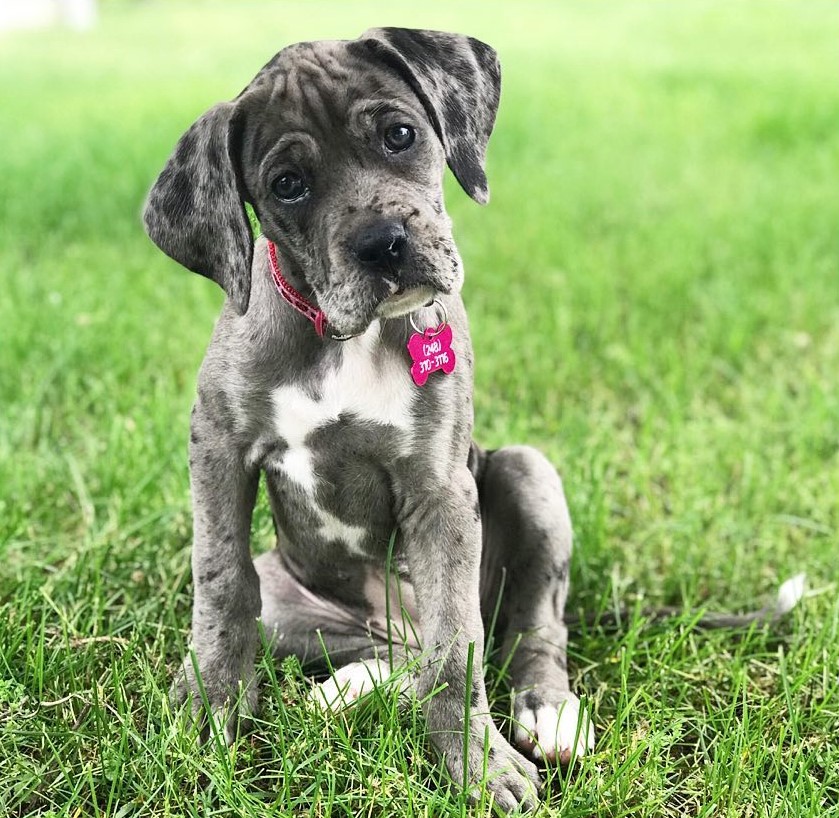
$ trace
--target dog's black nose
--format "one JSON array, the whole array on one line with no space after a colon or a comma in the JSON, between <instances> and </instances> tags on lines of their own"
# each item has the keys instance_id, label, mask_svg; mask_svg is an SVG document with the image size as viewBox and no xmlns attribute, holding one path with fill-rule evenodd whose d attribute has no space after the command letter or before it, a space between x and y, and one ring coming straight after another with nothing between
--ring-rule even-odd
<instances>
[{"instance_id":1,"label":"dog's black nose","mask_svg":"<svg viewBox=\"0 0 839 818\"><path fill-rule=\"evenodd\" d=\"M386 269L398 266L404 257L408 241L408 237L403 224L398 221L379 221L364 227L357 233L354 243L354 250L357 257L364 265L374 269Z\"/></svg>"}]
</instances>

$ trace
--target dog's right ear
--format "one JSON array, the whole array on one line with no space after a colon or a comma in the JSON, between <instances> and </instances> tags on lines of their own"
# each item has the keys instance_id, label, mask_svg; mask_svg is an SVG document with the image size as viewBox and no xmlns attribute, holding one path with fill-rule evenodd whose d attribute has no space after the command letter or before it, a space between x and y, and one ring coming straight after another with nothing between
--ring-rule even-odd
<instances>
[{"instance_id":1,"label":"dog's right ear","mask_svg":"<svg viewBox=\"0 0 839 818\"><path fill-rule=\"evenodd\" d=\"M483 42L467 36L436 31L395 28L376 28L367 30L358 40L349 43L349 49L362 48L400 75L414 91L424 108L444 148L449 166L465 191L479 203L486 204L490 196L484 166L486 147L493 128L500 98L500 67L496 52Z\"/></svg>"},{"instance_id":2,"label":"dog's right ear","mask_svg":"<svg viewBox=\"0 0 839 818\"><path fill-rule=\"evenodd\" d=\"M195 122L183 136L150 192L143 213L145 227L150 237L165 253L185 267L217 282L223 289L239 314L246 313L250 297L253 238L244 203L238 167L241 126L234 103L219 103Z\"/></svg>"}]
</instances>

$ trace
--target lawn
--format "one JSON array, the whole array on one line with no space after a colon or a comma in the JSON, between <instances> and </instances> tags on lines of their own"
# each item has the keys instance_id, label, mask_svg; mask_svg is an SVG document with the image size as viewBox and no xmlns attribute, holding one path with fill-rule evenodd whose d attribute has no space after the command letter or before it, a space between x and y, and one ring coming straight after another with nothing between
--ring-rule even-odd
<instances>
[{"instance_id":1,"label":"lawn","mask_svg":"<svg viewBox=\"0 0 839 818\"><path fill-rule=\"evenodd\" d=\"M262 711L253 731L230 749L196 747L165 703L168 682L186 643L191 601L189 500L186 443L195 376L222 299L215 286L176 267L145 238L138 218L143 197L181 132L212 103L234 96L280 46L302 39L353 37L370 25L395 24L467 31L497 47L505 70L502 105L487 164L493 202L484 210L448 183L448 203L468 273L465 292L476 352L476 437L488 446L519 440L540 446L562 471L577 531L570 606L575 612L633 608L616 634L591 627L572 635L573 686L589 700L598 731L596 752L566 773L549 773L543 815L575 816L821 816L839 813L839 608L836 575L839 517L839 103L836 68L839 11L827 1L392 3L320 1L262 3L105 2L100 27L86 35L59 31L0 35L0 812L12 816L485 815L491 806L467 807L437 771L416 704L400 709L389 692L340 717L316 715L305 701L307 683L293 662L276 668L263 657ZM764 602L785 577L806 570L810 589L799 609L773 633L699 633L691 627L694 609L742 610ZM686 613L664 624L645 623L642 606L683 605ZM262 501L254 521L254 550L271 547L272 525Z\"/></svg>"}]
</instances>

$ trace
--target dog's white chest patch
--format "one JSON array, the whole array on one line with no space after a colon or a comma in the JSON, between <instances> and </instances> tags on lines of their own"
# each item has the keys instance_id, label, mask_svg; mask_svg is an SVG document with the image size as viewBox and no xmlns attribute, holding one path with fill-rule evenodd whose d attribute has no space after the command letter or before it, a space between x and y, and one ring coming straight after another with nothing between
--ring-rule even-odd
<instances>
[{"instance_id":1,"label":"dog's white chest patch","mask_svg":"<svg viewBox=\"0 0 839 818\"><path fill-rule=\"evenodd\" d=\"M274 425L276 432L288 446L272 465L279 469L305 493L316 508L315 495L318 482L309 441L312 432L344 416L351 415L357 420L387 425L400 431L400 453L409 454L411 442L411 403L415 390L404 362L394 355L383 354L379 340L379 322L375 321L362 336L342 343L340 364L324 376L314 397L296 385L283 385L272 393ZM350 548L357 547L365 532L361 528L346 525L332 515L318 509L322 522L322 534L328 538L342 539Z\"/></svg>"}]
</instances>

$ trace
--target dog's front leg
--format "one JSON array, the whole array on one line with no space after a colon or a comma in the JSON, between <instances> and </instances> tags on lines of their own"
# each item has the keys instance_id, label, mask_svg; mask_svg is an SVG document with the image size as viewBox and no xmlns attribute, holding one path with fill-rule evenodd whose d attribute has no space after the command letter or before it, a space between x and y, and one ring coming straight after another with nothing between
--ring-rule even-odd
<instances>
[{"instance_id":1,"label":"dog's front leg","mask_svg":"<svg viewBox=\"0 0 839 818\"><path fill-rule=\"evenodd\" d=\"M426 654L417 685L419 697L426 700L425 710L430 738L444 759L450 775L473 794L483 780L499 808L510 811L519 807L534 808L540 780L535 766L513 749L498 731L490 716L483 675L483 633L479 597L481 534L477 490L472 474L464 467L453 474L451 483L433 494L423 491L410 502L400 523L411 577L414 586ZM473 658L471 679L467 678L470 650Z\"/></svg>"},{"instance_id":2,"label":"dog's front leg","mask_svg":"<svg viewBox=\"0 0 839 818\"><path fill-rule=\"evenodd\" d=\"M259 471L246 469L243 454L231 440L228 432L199 398L192 416L190 443L190 469L194 525L192 560L194 599L192 626L192 649L173 688L173 695L178 703L192 697L191 709L196 716L207 705L229 744L235 736L238 716L251 713L256 703L256 688L253 677L255 653L258 640L256 619L260 613L259 579L251 558L249 545L251 520L258 483Z\"/></svg>"}]
</instances>

